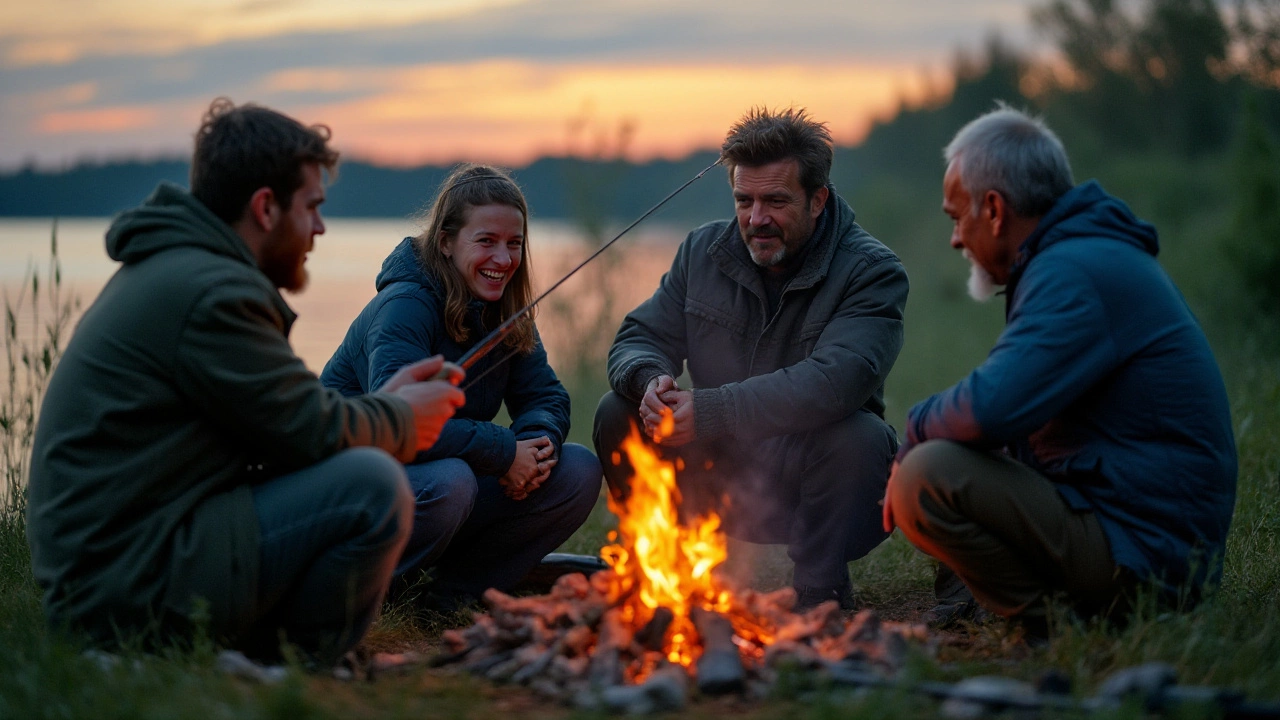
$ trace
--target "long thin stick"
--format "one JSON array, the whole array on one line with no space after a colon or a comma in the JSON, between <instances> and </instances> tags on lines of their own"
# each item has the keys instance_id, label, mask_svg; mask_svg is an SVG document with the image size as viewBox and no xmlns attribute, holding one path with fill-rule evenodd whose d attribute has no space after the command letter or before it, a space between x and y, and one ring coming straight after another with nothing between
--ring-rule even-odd
<instances>
[{"instance_id":1,"label":"long thin stick","mask_svg":"<svg viewBox=\"0 0 1280 720\"><path fill-rule=\"evenodd\" d=\"M538 303L611 246L628 232L693 183L722 162L719 158L649 209L550 287L524 307L507 319L461 357L457 363L465 370L469 369L498 345L512 332L517 320L534 308ZM479 379L482 375L468 381L466 388ZM502 363L495 363L493 368Z\"/></svg>"}]
</instances>

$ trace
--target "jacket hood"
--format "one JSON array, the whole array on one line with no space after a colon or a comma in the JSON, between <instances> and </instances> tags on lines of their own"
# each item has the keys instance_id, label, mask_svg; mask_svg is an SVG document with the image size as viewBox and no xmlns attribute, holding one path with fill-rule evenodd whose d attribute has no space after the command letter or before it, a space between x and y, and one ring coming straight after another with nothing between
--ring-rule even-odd
<instances>
[{"instance_id":1,"label":"jacket hood","mask_svg":"<svg viewBox=\"0 0 1280 720\"><path fill-rule=\"evenodd\" d=\"M106 234L106 250L111 259L127 264L138 262L159 252L176 247L198 247L210 252L239 260L256 267L256 261L246 244L234 230L182 187L162 181L142 205L117 215Z\"/></svg>"},{"instance_id":2,"label":"jacket hood","mask_svg":"<svg viewBox=\"0 0 1280 720\"><path fill-rule=\"evenodd\" d=\"M414 243L414 238L405 237L393 250L384 261L376 279L376 288L379 292L393 283L408 282L420 285L438 293L440 289L434 277L428 272L419 259Z\"/></svg>"},{"instance_id":3,"label":"jacket hood","mask_svg":"<svg viewBox=\"0 0 1280 720\"><path fill-rule=\"evenodd\" d=\"M1137 247L1153 256L1159 253L1158 235L1154 226L1136 217L1124 202L1106 193L1096 181L1091 180L1068 191L1052 207L1021 246L1010 275L1009 287L1013 286L1031 259L1049 247L1075 238L1110 239Z\"/></svg>"}]
</instances>

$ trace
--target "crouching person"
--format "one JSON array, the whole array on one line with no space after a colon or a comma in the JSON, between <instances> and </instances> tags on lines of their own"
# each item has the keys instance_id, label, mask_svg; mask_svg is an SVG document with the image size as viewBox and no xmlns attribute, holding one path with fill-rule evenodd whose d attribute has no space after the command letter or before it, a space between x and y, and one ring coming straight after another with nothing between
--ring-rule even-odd
<instances>
[{"instance_id":1,"label":"crouching person","mask_svg":"<svg viewBox=\"0 0 1280 720\"><path fill-rule=\"evenodd\" d=\"M307 127L267 108L214 101L196 137L190 192L162 183L144 204L117 217L106 236L107 253L122 264L80 322L49 384L34 439L27 523L34 571L50 626L85 635L98 645L162 641L188 634L199 617L217 639L261 657L270 657L286 639L318 662L331 661L355 645L373 622L411 525L412 501L401 463L431 445L464 396L446 381L426 381L442 367L439 357L406 368L374 394L348 398L325 388L292 351L287 336L295 317L278 290L300 291L306 283L305 257L324 228L318 209L325 196L322 174L338 161L324 126Z\"/></svg>"},{"instance_id":2,"label":"crouching person","mask_svg":"<svg viewBox=\"0 0 1280 720\"><path fill-rule=\"evenodd\" d=\"M961 382L913 407L884 502L885 530L897 525L911 542L952 569L981 606L1002 616L1022 618L1031 630L1043 628L1045 596L1060 593L1083 615L1123 610L1131 589L1150 583L1164 602L1186 603L1219 578L1234 503L1237 462L1224 384L1203 332L1158 261L1157 231L1092 181L1075 187L1062 143L1039 121L1002 107L965 125L947 148L942 208L955 222L950 244L971 262L970 294L982 300L1004 285L1007 325L985 362ZM937 608L933 620L946 620L963 602Z\"/></svg>"},{"instance_id":3,"label":"crouching person","mask_svg":"<svg viewBox=\"0 0 1280 720\"><path fill-rule=\"evenodd\" d=\"M411 588L428 568L435 576L428 592L415 595L418 607L448 611L475 601L491 586L507 592L582 525L599 499L602 473L598 460L586 447L566 441L570 423L570 397L550 365L531 312L518 316L507 340L473 367L465 407L445 425L435 446L413 459L405 468L414 498L414 527L395 572L395 590ZM510 176L495 167L462 163L444 180L426 215L424 232L395 244L376 279L378 292L352 323L345 338L320 375L325 385L352 396L380 389L404 366L432 354L458 361L494 329L519 314L533 299L528 205L521 190ZM509 427L494 422L504 404L511 419Z\"/></svg>"}]
</instances>

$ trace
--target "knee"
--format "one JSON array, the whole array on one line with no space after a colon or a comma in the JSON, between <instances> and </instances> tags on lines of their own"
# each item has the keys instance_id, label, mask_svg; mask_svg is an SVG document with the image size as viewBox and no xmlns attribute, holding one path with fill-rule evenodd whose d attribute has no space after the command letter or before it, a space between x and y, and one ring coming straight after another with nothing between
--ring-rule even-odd
<instances>
[{"instance_id":1,"label":"knee","mask_svg":"<svg viewBox=\"0 0 1280 720\"><path fill-rule=\"evenodd\" d=\"M566 443L561 448L559 461L556 467L558 473L557 484L562 484L573 497L576 504L592 508L599 496L603 472L601 464L596 455L584 446L574 443Z\"/></svg>"},{"instance_id":2,"label":"knee","mask_svg":"<svg viewBox=\"0 0 1280 720\"><path fill-rule=\"evenodd\" d=\"M631 425L638 417L638 406L615 392L609 391L603 396L598 404L594 419L593 436L596 452L602 455L613 452L621 441L630 431Z\"/></svg>"},{"instance_id":3,"label":"knee","mask_svg":"<svg viewBox=\"0 0 1280 720\"><path fill-rule=\"evenodd\" d=\"M968 451L965 447L955 442L943 440L932 440L921 444L911 449L902 460L894 476L894 481L889 490L895 513L900 516L908 515L913 517L919 515L923 497L935 495L950 495L949 488L958 481L957 474L951 471Z\"/></svg>"},{"instance_id":4,"label":"knee","mask_svg":"<svg viewBox=\"0 0 1280 720\"><path fill-rule=\"evenodd\" d=\"M445 516L457 519L459 523L470 515L479 491L479 485L475 473L467 462L459 458L448 458L405 466L409 485L414 496L414 503L419 513L426 512L443 521Z\"/></svg>"},{"instance_id":5,"label":"knee","mask_svg":"<svg viewBox=\"0 0 1280 720\"><path fill-rule=\"evenodd\" d=\"M398 534L407 535L412 523L413 497L408 484L404 467L401 463L385 451L375 448L362 447L349 449L342 453L343 462L349 466L348 475L358 481L348 483L348 490L366 510L365 514L375 525L387 518L395 518Z\"/></svg>"},{"instance_id":6,"label":"knee","mask_svg":"<svg viewBox=\"0 0 1280 720\"><path fill-rule=\"evenodd\" d=\"M857 412L852 415L815 430L811 440L812 455L822 466L837 469L840 477L855 479L860 483L868 481L862 478L874 478L877 487L882 488L888 476L896 446L896 439L890 426L872 413L866 412Z\"/></svg>"}]
</instances>

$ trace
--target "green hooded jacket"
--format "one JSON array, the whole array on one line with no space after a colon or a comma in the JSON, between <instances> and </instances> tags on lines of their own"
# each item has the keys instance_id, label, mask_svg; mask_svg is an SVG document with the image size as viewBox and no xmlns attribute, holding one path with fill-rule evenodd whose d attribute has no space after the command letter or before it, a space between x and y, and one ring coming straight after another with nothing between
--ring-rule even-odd
<instances>
[{"instance_id":1,"label":"green hooded jacket","mask_svg":"<svg viewBox=\"0 0 1280 720\"><path fill-rule=\"evenodd\" d=\"M324 387L296 355L286 339L295 316L235 231L179 186L163 183L142 206L119 215L106 235L107 253L122 265L81 319L49 384L35 434L29 486L27 533L48 621L106 642L154 623L191 618L197 594L205 596L214 632L228 636L245 629L257 599L259 537L250 484L256 479L309 466L353 445L378 447L407 462L416 454L416 435L411 406L389 393L348 398ZM268 472L249 472L261 464Z\"/></svg>"}]
</instances>

